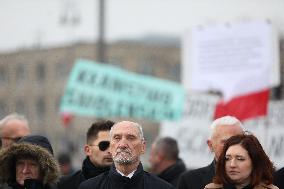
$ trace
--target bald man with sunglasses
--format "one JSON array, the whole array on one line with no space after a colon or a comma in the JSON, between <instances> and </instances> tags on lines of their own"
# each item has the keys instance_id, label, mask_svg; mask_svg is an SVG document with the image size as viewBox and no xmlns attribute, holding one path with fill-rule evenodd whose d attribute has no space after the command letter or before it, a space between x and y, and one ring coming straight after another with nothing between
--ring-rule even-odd
<instances>
[{"instance_id":1,"label":"bald man with sunglasses","mask_svg":"<svg viewBox=\"0 0 284 189\"><path fill-rule=\"evenodd\" d=\"M80 183L88 179L96 176L104 172L109 170L111 165L113 162L112 157L110 153L109 147L110 143L110 135L109 137L111 127L114 125L114 122L107 120L101 120L91 125L87 132L87 140L84 149L86 156L85 160L83 162L82 169L78 171L72 175L62 177L58 185L58 189L77 189Z\"/></svg>"}]
</instances>

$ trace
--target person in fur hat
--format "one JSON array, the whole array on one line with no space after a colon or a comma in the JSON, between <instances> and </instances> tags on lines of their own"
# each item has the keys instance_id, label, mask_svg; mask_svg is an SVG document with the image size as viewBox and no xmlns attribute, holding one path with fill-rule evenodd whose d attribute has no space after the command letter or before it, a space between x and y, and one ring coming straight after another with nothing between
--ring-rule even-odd
<instances>
[{"instance_id":1,"label":"person in fur hat","mask_svg":"<svg viewBox=\"0 0 284 189\"><path fill-rule=\"evenodd\" d=\"M49 148L51 146L49 142L45 137L37 135L29 136L22 139L8 148L2 149L0 152L0 183L4 184L0 189L52 189L57 188L56 183L59 177L59 167L57 162L53 156Z\"/></svg>"}]
</instances>

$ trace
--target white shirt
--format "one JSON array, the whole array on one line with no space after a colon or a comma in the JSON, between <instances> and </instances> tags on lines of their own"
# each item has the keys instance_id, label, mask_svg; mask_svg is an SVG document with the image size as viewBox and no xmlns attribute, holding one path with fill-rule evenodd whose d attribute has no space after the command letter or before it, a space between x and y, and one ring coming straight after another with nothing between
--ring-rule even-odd
<instances>
[{"instance_id":1,"label":"white shirt","mask_svg":"<svg viewBox=\"0 0 284 189\"><path fill-rule=\"evenodd\" d=\"M123 176L130 178L133 176L136 170L132 171L130 174L126 175L125 175L117 169L116 170L117 172Z\"/></svg>"}]
</instances>

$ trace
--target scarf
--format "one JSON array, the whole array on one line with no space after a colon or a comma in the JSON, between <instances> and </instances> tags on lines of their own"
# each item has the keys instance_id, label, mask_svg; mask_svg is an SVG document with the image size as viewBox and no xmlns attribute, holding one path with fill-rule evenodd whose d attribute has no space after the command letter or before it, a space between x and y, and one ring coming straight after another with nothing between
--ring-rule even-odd
<instances>
[{"instance_id":1,"label":"scarf","mask_svg":"<svg viewBox=\"0 0 284 189\"><path fill-rule=\"evenodd\" d=\"M96 176L100 174L109 170L110 169L109 165L108 167L97 167L90 161L89 157L85 157L87 158L83 161L82 170L82 172L86 180L87 179L88 179Z\"/></svg>"}]
</instances>

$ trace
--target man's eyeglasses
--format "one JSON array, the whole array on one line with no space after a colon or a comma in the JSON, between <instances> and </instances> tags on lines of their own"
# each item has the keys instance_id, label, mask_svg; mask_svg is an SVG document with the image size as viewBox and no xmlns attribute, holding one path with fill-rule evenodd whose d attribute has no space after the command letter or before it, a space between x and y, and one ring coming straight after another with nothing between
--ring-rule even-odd
<instances>
[{"instance_id":1,"label":"man's eyeglasses","mask_svg":"<svg viewBox=\"0 0 284 189\"><path fill-rule=\"evenodd\" d=\"M89 145L92 146L98 146L100 151L104 151L108 149L110 145L110 142L108 141L102 141L97 144L99 145Z\"/></svg>"}]
</instances>

